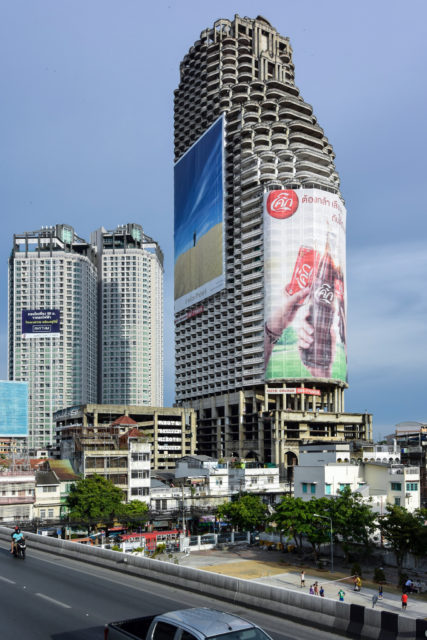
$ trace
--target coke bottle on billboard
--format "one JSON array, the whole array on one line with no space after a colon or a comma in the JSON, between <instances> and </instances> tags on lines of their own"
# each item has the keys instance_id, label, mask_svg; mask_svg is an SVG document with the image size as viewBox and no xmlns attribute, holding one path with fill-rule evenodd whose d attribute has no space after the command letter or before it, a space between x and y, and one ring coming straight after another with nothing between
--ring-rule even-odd
<instances>
[{"instance_id":1,"label":"coke bottle on billboard","mask_svg":"<svg viewBox=\"0 0 427 640\"><path fill-rule=\"evenodd\" d=\"M305 246L300 246L295 264L291 281L285 288L286 292L290 295L293 295L301 290L311 286L319 263L319 254L314 248ZM304 299L299 302L300 306L304 301Z\"/></svg>"},{"instance_id":2,"label":"coke bottle on billboard","mask_svg":"<svg viewBox=\"0 0 427 640\"><path fill-rule=\"evenodd\" d=\"M309 303L309 311L306 320L313 328L312 341L308 347L300 349L301 359L305 366L312 369L323 369L328 370L331 364L332 356L332 343L331 328L333 323L335 310L335 268L331 254L330 243L330 234L328 234L325 251L320 261L310 294Z\"/></svg>"},{"instance_id":3,"label":"coke bottle on billboard","mask_svg":"<svg viewBox=\"0 0 427 640\"><path fill-rule=\"evenodd\" d=\"M337 308L338 318L338 327L340 340L344 345L346 342L345 310L344 299L344 278L343 273L341 267L337 267L335 275L335 295L337 302L338 310Z\"/></svg>"}]
</instances>

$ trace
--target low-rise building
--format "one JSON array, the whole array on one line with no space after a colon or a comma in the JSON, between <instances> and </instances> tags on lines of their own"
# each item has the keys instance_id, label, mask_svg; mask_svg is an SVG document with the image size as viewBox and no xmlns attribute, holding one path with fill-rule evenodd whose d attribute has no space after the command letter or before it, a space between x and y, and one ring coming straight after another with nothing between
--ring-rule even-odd
<instances>
[{"instance_id":1,"label":"low-rise building","mask_svg":"<svg viewBox=\"0 0 427 640\"><path fill-rule=\"evenodd\" d=\"M400 450L401 460L404 464L420 467L420 498L422 507L427 507L427 423L411 422L403 422L396 425L394 437Z\"/></svg>"},{"instance_id":2,"label":"low-rise building","mask_svg":"<svg viewBox=\"0 0 427 640\"><path fill-rule=\"evenodd\" d=\"M58 456L63 458L63 448L62 441L73 428L84 428L88 430L98 431L102 428L111 426L114 421L123 416L131 418L134 424L151 445L151 470L174 470L176 461L183 456L195 454L196 448L196 415L193 409L176 407L171 408L127 405L93 404L88 404L67 408L53 414L56 427L56 447Z\"/></svg>"},{"instance_id":3,"label":"low-rise building","mask_svg":"<svg viewBox=\"0 0 427 640\"><path fill-rule=\"evenodd\" d=\"M60 446L61 458L70 460L73 469L78 473L86 477L96 474L112 481L123 493L123 499L127 501L135 499L149 502L150 484L150 456L151 446L146 437L137 427L137 423L128 416L121 416L109 425L100 425L87 427L71 425L62 427L60 433Z\"/></svg>"},{"instance_id":4,"label":"low-rise building","mask_svg":"<svg viewBox=\"0 0 427 640\"><path fill-rule=\"evenodd\" d=\"M61 511L61 499L60 482L52 471L36 471L35 500L33 514L35 519L56 521L60 521Z\"/></svg>"},{"instance_id":5,"label":"low-rise building","mask_svg":"<svg viewBox=\"0 0 427 640\"><path fill-rule=\"evenodd\" d=\"M25 522L33 519L33 507L35 500L35 472L31 470L30 466L25 465L20 468L15 466L0 468L0 522L7 523Z\"/></svg>"},{"instance_id":6,"label":"low-rise building","mask_svg":"<svg viewBox=\"0 0 427 640\"><path fill-rule=\"evenodd\" d=\"M330 497L338 496L338 492L348 487L354 492L360 492L366 501L371 498L370 502L373 510L379 513L384 513L386 505L399 505L412 512L420 506L419 468L391 462L364 462L360 459L354 458L349 443L302 445L299 457L300 463L295 469L294 497L306 500L313 498Z\"/></svg>"}]
</instances>

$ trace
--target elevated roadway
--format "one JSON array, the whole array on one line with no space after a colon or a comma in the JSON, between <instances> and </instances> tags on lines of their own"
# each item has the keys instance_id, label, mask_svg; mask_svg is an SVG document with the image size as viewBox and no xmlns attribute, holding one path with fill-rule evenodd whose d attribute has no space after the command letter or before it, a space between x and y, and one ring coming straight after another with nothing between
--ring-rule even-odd
<instances>
[{"instance_id":1,"label":"elevated roadway","mask_svg":"<svg viewBox=\"0 0 427 640\"><path fill-rule=\"evenodd\" d=\"M9 553L6 542L2 542L0 553L1 625L1 640L96 640L103 640L103 625L109 621L157 613L179 608L194 606L206 606L234 612L252 620L262 627L276 640L337 640L343 636L302 625L282 617L264 614L235 604L227 603L178 588L131 575L42 551L29 547L27 557L24 561L13 558Z\"/></svg>"}]
</instances>

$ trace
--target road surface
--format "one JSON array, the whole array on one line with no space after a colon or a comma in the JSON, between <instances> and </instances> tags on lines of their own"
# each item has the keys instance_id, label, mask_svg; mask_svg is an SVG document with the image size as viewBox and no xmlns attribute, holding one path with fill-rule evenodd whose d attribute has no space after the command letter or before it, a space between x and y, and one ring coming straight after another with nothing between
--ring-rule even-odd
<instances>
[{"instance_id":1,"label":"road surface","mask_svg":"<svg viewBox=\"0 0 427 640\"><path fill-rule=\"evenodd\" d=\"M169 586L76 561L29 548L25 561L11 557L7 548L0 549L1 631L1 640L15 640L19 638L26 640L103 640L103 627L106 622L132 617L156 614L160 612L192 606L207 606L236 613L254 621L267 631L275 640L338 640L342 636L304 626L282 618L277 618Z\"/></svg>"}]
</instances>

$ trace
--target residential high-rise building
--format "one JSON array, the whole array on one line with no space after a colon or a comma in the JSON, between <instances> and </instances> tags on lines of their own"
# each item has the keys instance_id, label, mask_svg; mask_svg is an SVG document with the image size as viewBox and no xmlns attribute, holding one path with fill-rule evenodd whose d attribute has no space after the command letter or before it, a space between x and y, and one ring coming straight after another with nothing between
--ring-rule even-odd
<instances>
[{"instance_id":1,"label":"residential high-rise building","mask_svg":"<svg viewBox=\"0 0 427 640\"><path fill-rule=\"evenodd\" d=\"M71 226L61 225L15 235L9 265L9 380L28 381L28 447L38 450L54 442L54 412L67 407L96 402L101 398L111 403L161 406L163 401L163 255L157 243L144 234L141 225L129 224L110 232L103 229L94 232L90 243L78 237Z\"/></svg>"},{"instance_id":2,"label":"residential high-rise building","mask_svg":"<svg viewBox=\"0 0 427 640\"><path fill-rule=\"evenodd\" d=\"M237 14L233 20L220 19L202 33L181 62L179 86L175 92L175 313L176 335L176 402L198 410L198 453L218 457L229 455L249 457L290 467L295 464L300 440L327 439L371 439L372 420L368 414L344 414L344 390L347 386L345 318L346 310L345 271L345 211L331 145L295 84L290 40L280 35L265 18L240 18Z\"/></svg>"},{"instance_id":3,"label":"residential high-rise building","mask_svg":"<svg viewBox=\"0 0 427 640\"><path fill-rule=\"evenodd\" d=\"M163 402L163 255L158 244L144 233L139 224L126 224L110 232L102 228L92 234L91 241L97 247L99 291L99 333L101 337L99 344L98 396L100 403L162 406Z\"/></svg>"},{"instance_id":4,"label":"residential high-rise building","mask_svg":"<svg viewBox=\"0 0 427 640\"><path fill-rule=\"evenodd\" d=\"M63 407L97 400L97 273L94 250L88 243L77 236L70 225L57 225L30 232L14 235L12 252L9 261L9 295L8 318L9 331L8 354L9 380L28 381L28 444L30 448L42 448L53 442L53 412Z\"/></svg>"}]
</instances>

